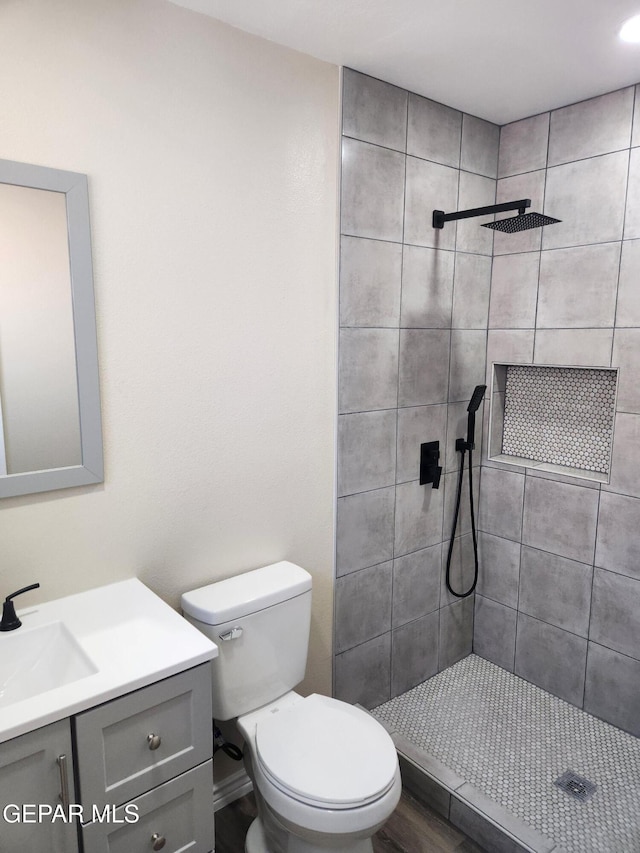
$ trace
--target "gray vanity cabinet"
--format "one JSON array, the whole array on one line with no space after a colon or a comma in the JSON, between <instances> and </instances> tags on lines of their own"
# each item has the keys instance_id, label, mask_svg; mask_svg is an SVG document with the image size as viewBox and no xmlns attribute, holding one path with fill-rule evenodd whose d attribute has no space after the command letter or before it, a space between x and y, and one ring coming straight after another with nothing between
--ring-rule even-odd
<instances>
[{"instance_id":1,"label":"gray vanity cabinet","mask_svg":"<svg viewBox=\"0 0 640 853\"><path fill-rule=\"evenodd\" d=\"M210 667L207 663L76 715L74 719L79 801L83 808L82 840L84 853L144 853L154 850L207 853L213 849L212 713Z\"/></svg>"},{"instance_id":2,"label":"gray vanity cabinet","mask_svg":"<svg viewBox=\"0 0 640 853\"><path fill-rule=\"evenodd\" d=\"M54 815L38 817L37 806L54 808L75 802L70 721L65 719L8 741L0 745L0 851L7 853L78 853L77 831L75 821ZM14 821L19 814L20 821Z\"/></svg>"},{"instance_id":3,"label":"gray vanity cabinet","mask_svg":"<svg viewBox=\"0 0 640 853\"><path fill-rule=\"evenodd\" d=\"M90 709L0 744L0 853L148 853L161 850L165 853L210 853L214 846L211 673L210 663L205 663ZM60 816L37 818L37 806L59 808Z\"/></svg>"}]
</instances>

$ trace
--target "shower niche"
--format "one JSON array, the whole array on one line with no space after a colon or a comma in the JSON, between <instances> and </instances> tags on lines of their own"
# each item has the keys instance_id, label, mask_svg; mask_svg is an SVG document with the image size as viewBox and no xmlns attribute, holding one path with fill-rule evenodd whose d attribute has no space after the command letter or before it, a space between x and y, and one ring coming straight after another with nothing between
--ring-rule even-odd
<instances>
[{"instance_id":1,"label":"shower niche","mask_svg":"<svg viewBox=\"0 0 640 853\"><path fill-rule=\"evenodd\" d=\"M533 468L604 483L609 483L617 386L617 368L494 363L492 373L488 458L492 461Z\"/></svg>"}]
</instances>

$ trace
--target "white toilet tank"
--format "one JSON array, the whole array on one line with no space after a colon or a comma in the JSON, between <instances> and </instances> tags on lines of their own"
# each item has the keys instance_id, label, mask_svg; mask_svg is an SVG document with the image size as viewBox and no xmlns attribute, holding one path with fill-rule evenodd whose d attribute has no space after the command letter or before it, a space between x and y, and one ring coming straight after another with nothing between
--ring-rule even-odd
<instances>
[{"instance_id":1,"label":"white toilet tank","mask_svg":"<svg viewBox=\"0 0 640 853\"><path fill-rule=\"evenodd\" d=\"M182 608L184 617L209 637L219 647L219 656L212 661L213 681L213 717L218 720L227 720L256 709L284 695L303 680L306 666L311 612L311 575L293 563L282 561L193 590L182 595Z\"/></svg>"}]
</instances>

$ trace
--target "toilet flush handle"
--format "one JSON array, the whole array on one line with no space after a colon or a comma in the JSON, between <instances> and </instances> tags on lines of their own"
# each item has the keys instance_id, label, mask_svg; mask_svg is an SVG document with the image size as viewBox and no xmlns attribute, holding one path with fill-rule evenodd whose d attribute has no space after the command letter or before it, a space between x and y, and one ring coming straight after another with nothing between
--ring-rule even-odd
<instances>
[{"instance_id":1,"label":"toilet flush handle","mask_svg":"<svg viewBox=\"0 0 640 853\"><path fill-rule=\"evenodd\" d=\"M223 641L228 641L237 639L241 637L243 633L243 629L239 626L236 626L231 629L219 635L219 639Z\"/></svg>"}]
</instances>

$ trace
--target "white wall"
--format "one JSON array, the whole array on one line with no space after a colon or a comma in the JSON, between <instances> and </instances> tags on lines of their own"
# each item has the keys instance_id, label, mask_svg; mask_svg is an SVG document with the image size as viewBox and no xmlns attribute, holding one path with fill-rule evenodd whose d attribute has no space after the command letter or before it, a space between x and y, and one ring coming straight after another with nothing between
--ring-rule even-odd
<instances>
[{"instance_id":1,"label":"white wall","mask_svg":"<svg viewBox=\"0 0 640 853\"><path fill-rule=\"evenodd\" d=\"M0 596L34 580L43 585L28 601L51 598L136 575L175 606L185 589L286 557L314 573L315 597L309 689L330 690L334 479L336 248L338 125L338 69L158 0L22 0L0 4L0 157L89 174L106 472L105 485L4 500L0 505Z\"/></svg>"}]
</instances>

